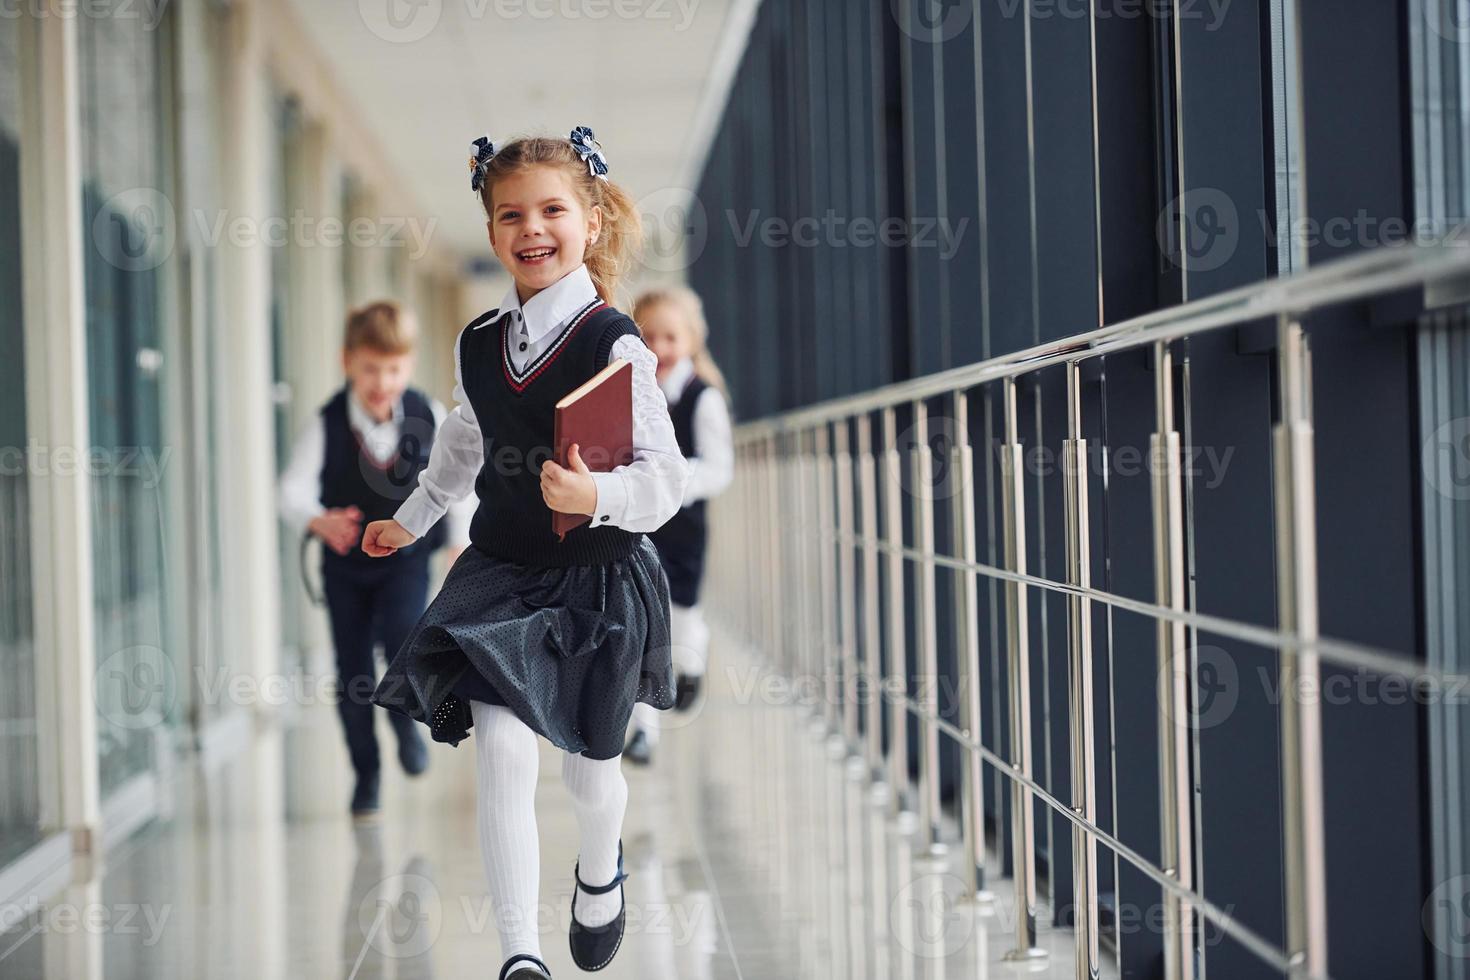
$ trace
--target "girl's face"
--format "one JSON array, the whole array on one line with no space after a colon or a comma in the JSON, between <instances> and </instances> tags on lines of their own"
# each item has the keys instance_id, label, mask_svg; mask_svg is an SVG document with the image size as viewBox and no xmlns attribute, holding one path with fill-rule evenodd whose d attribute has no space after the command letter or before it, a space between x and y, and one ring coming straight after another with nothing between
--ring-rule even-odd
<instances>
[{"instance_id":1,"label":"girl's face","mask_svg":"<svg viewBox=\"0 0 1470 980\"><path fill-rule=\"evenodd\" d=\"M588 243L596 240L602 217L599 208L584 209L567 174L556 166L535 166L496 181L492 193L493 211L487 224L491 248L516 282L522 303L582 265Z\"/></svg>"},{"instance_id":2,"label":"girl's face","mask_svg":"<svg viewBox=\"0 0 1470 980\"><path fill-rule=\"evenodd\" d=\"M639 323L645 345L657 356L658 362L656 373L661 378L683 358L693 354L693 344L691 334L683 315L673 302L658 302L644 313Z\"/></svg>"}]
</instances>

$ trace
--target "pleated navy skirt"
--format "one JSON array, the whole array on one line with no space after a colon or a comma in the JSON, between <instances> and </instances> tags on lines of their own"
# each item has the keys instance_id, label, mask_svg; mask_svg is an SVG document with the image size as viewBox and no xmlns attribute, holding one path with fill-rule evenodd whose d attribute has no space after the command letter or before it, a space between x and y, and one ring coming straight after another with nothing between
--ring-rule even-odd
<instances>
[{"instance_id":1,"label":"pleated navy skirt","mask_svg":"<svg viewBox=\"0 0 1470 980\"><path fill-rule=\"evenodd\" d=\"M670 590L655 547L645 535L630 556L600 565L549 567L524 565L493 557L472 546L460 554L439 591L389 665L373 695L372 702L429 725L434 740L456 744L468 735L473 723L468 701L479 700L506 706L536 732L564 750L603 760L620 754L634 704L641 701L666 710L675 704L669 629Z\"/></svg>"}]
</instances>

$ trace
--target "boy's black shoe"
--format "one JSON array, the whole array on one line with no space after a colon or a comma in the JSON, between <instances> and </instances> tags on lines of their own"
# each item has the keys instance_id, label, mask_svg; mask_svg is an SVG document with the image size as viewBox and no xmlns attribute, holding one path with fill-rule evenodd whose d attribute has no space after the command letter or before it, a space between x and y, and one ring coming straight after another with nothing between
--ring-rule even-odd
<instances>
[{"instance_id":1,"label":"boy's black shoe","mask_svg":"<svg viewBox=\"0 0 1470 980\"><path fill-rule=\"evenodd\" d=\"M550 972L546 964L539 959L529 954L522 953L511 957L502 967L499 976L499 980L549 980ZM534 964L539 970L533 968L529 965L523 965L511 972L511 968L517 963L526 964Z\"/></svg>"},{"instance_id":2,"label":"boy's black shoe","mask_svg":"<svg viewBox=\"0 0 1470 980\"><path fill-rule=\"evenodd\" d=\"M651 761L652 746L645 732L641 729L636 731L623 753L624 757L633 763L642 766L648 766Z\"/></svg>"},{"instance_id":3,"label":"boy's black shoe","mask_svg":"<svg viewBox=\"0 0 1470 980\"><path fill-rule=\"evenodd\" d=\"M410 776L418 776L427 770L429 763L429 756L427 746L415 727L399 737L399 758L404 771Z\"/></svg>"},{"instance_id":4,"label":"boy's black shoe","mask_svg":"<svg viewBox=\"0 0 1470 980\"><path fill-rule=\"evenodd\" d=\"M676 680L676 695L675 710L682 712L689 710L694 704L698 698L701 686L702 676L679 674Z\"/></svg>"},{"instance_id":5,"label":"boy's black shoe","mask_svg":"<svg viewBox=\"0 0 1470 980\"><path fill-rule=\"evenodd\" d=\"M590 894L602 894L619 887L623 902L616 917L605 925L597 927L584 926L575 917L576 902L576 889L574 889L571 909L572 915L569 930L569 942L573 960L580 969L589 972L600 970L610 963L620 946L623 936L626 917L626 900L622 893L622 883L628 876L623 869L623 847L620 839L617 871L611 882L600 886L591 886L582 881L578 873L580 862L574 868L574 878L580 889Z\"/></svg>"},{"instance_id":6,"label":"boy's black shoe","mask_svg":"<svg viewBox=\"0 0 1470 980\"><path fill-rule=\"evenodd\" d=\"M351 812L354 818L370 818L379 814L379 790L380 780L378 772L358 775L351 803Z\"/></svg>"}]
</instances>

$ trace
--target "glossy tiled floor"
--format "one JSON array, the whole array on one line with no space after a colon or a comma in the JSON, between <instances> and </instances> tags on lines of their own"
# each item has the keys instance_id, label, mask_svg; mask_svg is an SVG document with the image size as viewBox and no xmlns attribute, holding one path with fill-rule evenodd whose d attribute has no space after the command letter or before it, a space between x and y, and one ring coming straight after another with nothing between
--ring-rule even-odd
<instances>
[{"instance_id":1,"label":"glossy tiled floor","mask_svg":"<svg viewBox=\"0 0 1470 980\"><path fill-rule=\"evenodd\" d=\"M435 746L434 767L422 781L390 781L381 823L355 827L342 812L349 787L333 713L321 707L288 732L258 736L253 747L213 773L187 772L164 791L170 813L110 853L91 879L77 883L0 939L0 978L190 978L358 978L492 978L501 962L475 839L471 746ZM952 870L915 859L912 844L810 723L802 709L757 696L759 672L716 638L709 698L698 712L674 717L651 769L626 765L632 794L624 839L630 869L628 938L603 977L618 979L965 978L1020 975L1006 963L1008 904L982 908L954 901L962 882ZM554 749L545 745L539 790L544 946L557 977L575 976L565 941L576 832ZM1053 955L1027 977L1073 977L1069 933L1041 935Z\"/></svg>"}]
</instances>

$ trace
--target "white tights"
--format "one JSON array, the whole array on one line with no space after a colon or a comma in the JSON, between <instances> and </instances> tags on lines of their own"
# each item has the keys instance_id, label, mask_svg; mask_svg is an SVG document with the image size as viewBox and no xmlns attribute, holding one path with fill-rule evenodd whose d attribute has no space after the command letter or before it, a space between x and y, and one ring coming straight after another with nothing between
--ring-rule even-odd
<instances>
[{"instance_id":1,"label":"white tights","mask_svg":"<svg viewBox=\"0 0 1470 980\"><path fill-rule=\"evenodd\" d=\"M542 958L537 927L540 855L534 806L539 764L537 735L507 707L471 701L477 751L478 819L481 848L495 919L502 946L502 961L519 952ZM620 768L621 756L597 761L579 754L564 753L561 777L571 794L580 829L580 878L595 886L611 881L617 870L618 846L629 790ZM612 921L621 906L621 888L596 896L579 890L576 901L577 921L593 927Z\"/></svg>"},{"instance_id":2,"label":"white tights","mask_svg":"<svg viewBox=\"0 0 1470 980\"><path fill-rule=\"evenodd\" d=\"M692 606L672 605L670 622L671 640L671 655L676 673L703 678L707 669L710 632L699 603ZM657 745L660 727L660 711L646 702L637 702L633 707L632 721L634 729L643 731L650 745Z\"/></svg>"}]
</instances>

